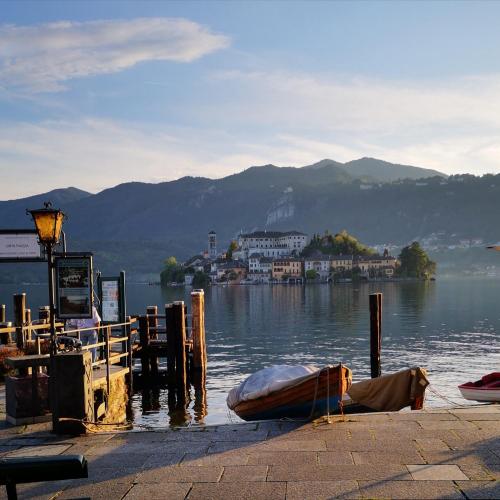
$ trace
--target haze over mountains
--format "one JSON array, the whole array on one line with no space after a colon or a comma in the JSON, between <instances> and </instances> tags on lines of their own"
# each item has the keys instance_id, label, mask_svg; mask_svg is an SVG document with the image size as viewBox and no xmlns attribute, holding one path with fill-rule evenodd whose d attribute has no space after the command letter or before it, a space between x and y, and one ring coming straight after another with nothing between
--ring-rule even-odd
<instances>
[{"instance_id":1,"label":"haze over mountains","mask_svg":"<svg viewBox=\"0 0 500 500\"><path fill-rule=\"evenodd\" d=\"M488 241L500 240L500 229L497 218L500 207L500 176L453 176L449 178L437 171L364 158L343 164L328 159L303 168L267 166L252 167L240 173L219 179L185 177L175 181L153 184L135 182L125 183L93 195L75 188L60 189L29 198L0 202L0 228L21 228L32 227L24 209L37 207L49 199L69 216L65 226L70 250L90 250L96 253L96 263L103 272L115 272L123 268L135 277L157 272L161 268L162 260L172 254L183 259L205 248L207 232L212 229L216 231L221 251L241 231L260 229L296 229L309 233L346 229L367 244L403 244L435 234L444 240L456 238L482 238Z\"/></svg>"}]
</instances>

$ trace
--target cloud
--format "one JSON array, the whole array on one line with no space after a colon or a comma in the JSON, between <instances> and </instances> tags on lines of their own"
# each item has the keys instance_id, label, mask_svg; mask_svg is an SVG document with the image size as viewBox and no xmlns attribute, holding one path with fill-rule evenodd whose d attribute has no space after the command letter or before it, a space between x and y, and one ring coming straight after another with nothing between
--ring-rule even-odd
<instances>
[{"instance_id":1,"label":"cloud","mask_svg":"<svg viewBox=\"0 0 500 500\"><path fill-rule=\"evenodd\" d=\"M74 78L119 72L145 61L169 61L187 63L213 52L229 46L229 39L224 35L213 33L205 27L189 20L177 18L138 18L131 20L101 20L86 22L63 21L32 26L0 25L0 86L21 88L33 91L59 91L64 89L64 82Z\"/></svg>"},{"instance_id":2,"label":"cloud","mask_svg":"<svg viewBox=\"0 0 500 500\"><path fill-rule=\"evenodd\" d=\"M214 83L223 82L227 85L236 85L245 92L246 98L233 103L228 102L228 107L233 106L233 113L229 115L236 119L241 116L245 119L268 124L286 124L288 128L302 129L319 128L323 130L388 134L411 130L412 134L421 127L440 129L443 133L447 127L450 131L479 126L500 127L500 75L492 75L485 77L464 77L446 80L426 80L400 81L329 75L302 74L297 72L228 71L213 74Z\"/></svg>"}]
</instances>

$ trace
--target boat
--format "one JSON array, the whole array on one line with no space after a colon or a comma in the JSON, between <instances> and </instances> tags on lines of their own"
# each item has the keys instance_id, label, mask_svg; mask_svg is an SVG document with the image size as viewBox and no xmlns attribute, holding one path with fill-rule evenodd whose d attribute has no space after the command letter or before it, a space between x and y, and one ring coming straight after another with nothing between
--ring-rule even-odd
<instances>
[{"instance_id":1,"label":"boat","mask_svg":"<svg viewBox=\"0 0 500 500\"><path fill-rule=\"evenodd\" d=\"M483 402L500 402L500 372L494 372L484 376L480 380L473 382L468 382L458 386L459 389L463 397L468 400Z\"/></svg>"},{"instance_id":2,"label":"boat","mask_svg":"<svg viewBox=\"0 0 500 500\"><path fill-rule=\"evenodd\" d=\"M286 418L297 419L312 419L336 411L343 396L351 385L351 370L345 366L341 364L334 366L328 366L321 368L309 365L290 366L286 365L275 365L256 372L230 391L227 398L228 407L233 410L241 418L248 421Z\"/></svg>"},{"instance_id":3,"label":"boat","mask_svg":"<svg viewBox=\"0 0 500 500\"><path fill-rule=\"evenodd\" d=\"M398 411L409 406L413 410L423 409L425 391L429 383L426 370L420 367L414 367L393 373L370 379L365 380L352 384L343 397L341 409L343 413L363 413L381 411Z\"/></svg>"}]
</instances>

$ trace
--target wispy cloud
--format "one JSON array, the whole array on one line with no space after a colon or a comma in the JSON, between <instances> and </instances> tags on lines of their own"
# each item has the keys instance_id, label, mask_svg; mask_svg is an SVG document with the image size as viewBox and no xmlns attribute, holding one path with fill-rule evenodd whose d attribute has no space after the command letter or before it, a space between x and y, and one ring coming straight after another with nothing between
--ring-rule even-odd
<instances>
[{"instance_id":1,"label":"wispy cloud","mask_svg":"<svg viewBox=\"0 0 500 500\"><path fill-rule=\"evenodd\" d=\"M131 20L101 20L86 22L76 22L64 21L33 26L0 25L0 86L27 89L33 91L59 91L64 89L64 82L74 78L119 72L142 62L156 60L186 63L228 46L230 42L228 37L212 32L207 28L189 20L177 18L139 18Z\"/></svg>"},{"instance_id":2,"label":"wispy cloud","mask_svg":"<svg viewBox=\"0 0 500 500\"><path fill-rule=\"evenodd\" d=\"M228 106L238 107L241 111L228 116L272 124L284 123L297 129L311 127L338 131L379 132L384 133L401 132L401 128L416 130L422 126L439 128L445 132L445 126L451 127L450 131L462 129L466 126L500 126L500 75L462 77L457 79L400 81L368 78L272 71L228 71L213 74L214 84L223 81L227 85L236 85L244 91L247 98L234 103L228 102Z\"/></svg>"}]
</instances>

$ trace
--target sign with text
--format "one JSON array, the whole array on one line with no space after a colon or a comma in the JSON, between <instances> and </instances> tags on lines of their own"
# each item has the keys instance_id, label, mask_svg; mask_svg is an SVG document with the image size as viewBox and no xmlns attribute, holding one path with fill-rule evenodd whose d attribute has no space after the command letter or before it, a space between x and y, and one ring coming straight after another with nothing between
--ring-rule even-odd
<instances>
[{"instance_id":1,"label":"sign with text","mask_svg":"<svg viewBox=\"0 0 500 500\"><path fill-rule=\"evenodd\" d=\"M98 286L101 316L103 323L124 323L125 321L126 310L125 297L125 273L122 271L119 276L109 277L104 277L98 274Z\"/></svg>"},{"instance_id":2,"label":"sign with text","mask_svg":"<svg viewBox=\"0 0 500 500\"><path fill-rule=\"evenodd\" d=\"M93 303L92 290L92 256L84 256L56 257L55 262L55 278L56 286L57 314L60 319L82 318L92 318L92 307Z\"/></svg>"},{"instance_id":3,"label":"sign with text","mask_svg":"<svg viewBox=\"0 0 500 500\"><path fill-rule=\"evenodd\" d=\"M101 304L102 312L102 320L106 322L119 322L120 318L119 295L119 279L114 280L104 280L101 285L102 289L102 300Z\"/></svg>"},{"instance_id":4,"label":"sign with text","mask_svg":"<svg viewBox=\"0 0 500 500\"><path fill-rule=\"evenodd\" d=\"M11 262L24 261L43 261L44 259L42 255L41 248L38 242L36 230L0 230L0 261L7 261Z\"/></svg>"}]
</instances>

